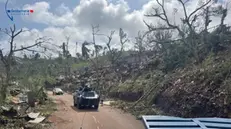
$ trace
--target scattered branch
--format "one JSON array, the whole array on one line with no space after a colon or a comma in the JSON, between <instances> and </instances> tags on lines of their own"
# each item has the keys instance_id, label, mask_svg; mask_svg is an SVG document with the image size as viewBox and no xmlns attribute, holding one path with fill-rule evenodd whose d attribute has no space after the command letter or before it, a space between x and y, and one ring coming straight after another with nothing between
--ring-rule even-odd
<instances>
[{"instance_id":1,"label":"scattered branch","mask_svg":"<svg viewBox=\"0 0 231 129\"><path fill-rule=\"evenodd\" d=\"M41 46L41 44L46 43L48 43L51 39L52 38L46 39L44 39L45 37L41 38L40 38L35 41L35 44L25 47L21 46L21 48L19 49L14 50L13 52L21 51L29 49L36 46ZM41 40L42 40L42 41L41 42Z\"/></svg>"}]
</instances>

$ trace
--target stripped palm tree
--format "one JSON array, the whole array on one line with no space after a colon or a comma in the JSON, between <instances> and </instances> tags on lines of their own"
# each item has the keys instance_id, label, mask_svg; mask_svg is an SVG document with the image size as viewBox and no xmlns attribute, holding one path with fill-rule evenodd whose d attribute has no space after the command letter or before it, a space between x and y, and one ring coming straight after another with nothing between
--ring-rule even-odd
<instances>
[{"instance_id":1,"label":"stripped palm tree","mask_svg":"<svg viewBox=\"0 0 231 129\"><path fill-rule=\"evenodd\" d=\"M86 59L90 58L89 57L89 55L90 49L86 48L88 47L86 46L91 44L85 41L82 45L82 57Z\"/></svg>"},{"instance_id":2,"label":"stripped palm tree","mask_svg":"<svg viewBox=\"0 0 231 129\"><path fill-rule=\"evenodd\" d=\"M104 48L100 45L94 45L96 53L99 54L99 52Z\"/></svg>"}]
</instances>

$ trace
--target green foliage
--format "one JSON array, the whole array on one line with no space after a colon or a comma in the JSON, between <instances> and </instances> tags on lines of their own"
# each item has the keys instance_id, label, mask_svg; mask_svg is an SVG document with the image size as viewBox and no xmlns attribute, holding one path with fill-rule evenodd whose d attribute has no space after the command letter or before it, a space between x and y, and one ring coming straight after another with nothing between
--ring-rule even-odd
<instances>
[{"instance_id":1,"label":"green foliage","mask_svg":"<svg viewBox=\"0 0 231 129\"><path fill-rule=\"evenodd\" d=\"M50 76L46 76L45 79L44 77L42 81L44 82L47 81L51 84L53 84L57 81L56 80L54 77Z\"/></svg>"},{"instance_id":2,"label":"green foliage","mask_svg":"<svg viewBox=\"0 0 231 129\"><path fill-rule=\"evenodd\" d=\"M72 68L75 69L80 69L86 66L87 67L90 65L88 61L83 61L78 63L72 64Z\"/></svg>"},{"instance_id":3,"label":"green foliage","mask_svg":"<svg viewBox=\"0 0 231 129\"><path fill-rule=\"evenodd\" d=\"M111 89L118 92L139 92L144 90L147 86L149 80L145 80L141 78L144 76L140 76L140 78L138 78L134 83L134 80L127 80L123 83L121 83L117 86L119 87L115 87L114 89Z\"/></svg>"},{"instance_id":4,"label":"green foliage","mask_svg":"<svg viewBox=\"0 0 231 129\"><path fill-rule=\"evenodd\" d=\"M181 44L173 44L175 45L170 45L168 49L168 52L167 53L163 55L163 68L162 68L165 73L169 72L177 68L185 66L185 65L189 59L189 54L188 56L187 48L185 47Z\"/></svg>"},{"instance_id":5,"label":"green foliage","mask_svg":"<svg viewBox=\"0 0 231 129\"><path fill-rule=\"evenodd\" d=\"M214 58L215 54L214 53L210 53L207 57L201 64L203 68L205 68L209 66L214 63Z\"/></svg>"},{"instance_id":6,"label":"green foliage","mask_svg":"<svg viewBox=\"0 0 231 129\"><path fill-rule=\"evenodd\" d=\"M36 93L37 92L44 86L44 82L46 81L50 83L50 84L54 84L56 81L54 77L48 76L43 76L37 75L39 76L34 76L26 77L20 80L21 89L22 88L27 89L32 91Z\"/></svg>"}]
</instances>

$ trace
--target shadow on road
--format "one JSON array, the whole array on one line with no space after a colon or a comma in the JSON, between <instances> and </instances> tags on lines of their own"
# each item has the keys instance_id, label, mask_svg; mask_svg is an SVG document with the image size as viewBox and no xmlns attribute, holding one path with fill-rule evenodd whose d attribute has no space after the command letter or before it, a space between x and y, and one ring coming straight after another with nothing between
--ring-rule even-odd
<instances>
[{"instance_id":1,"label":"shadow on road","mask_svg":"<svg viewBox=\"0 0 231 129\"><path fill-rule=\"evenodd\" d=\"M75 108L77 107L71 106L72 109L78 112L100 112L98 110L90 108L79 109Z\"/></svg>"}]
</instances>

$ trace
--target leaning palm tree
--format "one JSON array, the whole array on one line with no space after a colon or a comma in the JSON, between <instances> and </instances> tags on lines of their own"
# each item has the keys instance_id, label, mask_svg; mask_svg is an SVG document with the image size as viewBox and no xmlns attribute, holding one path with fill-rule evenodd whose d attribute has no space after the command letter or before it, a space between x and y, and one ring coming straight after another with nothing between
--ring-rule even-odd
<instances>
[{"instance_id":1,"label":"leaning palm tree","mask_svg":"<svg viewBox=\"0 0 231 129\"><path fill-rule=\"evenodd\" d=\"M96 54L100 54L98 53L104 48L100 45L94 45Z\"/></svg>"},{"instance_id":2,"label":"leaning palm tree","mask_svg":"<svg viewBox=\"0 0 231 129\"><path fill-rule=\"evenodd\" d=\"M88 59L89 57L89 56L90 48L89 50L86 46L90 44L91 43L89 43L85 41L82 45L82 56L83 58Z\"/></svg>"}]
</instances>

